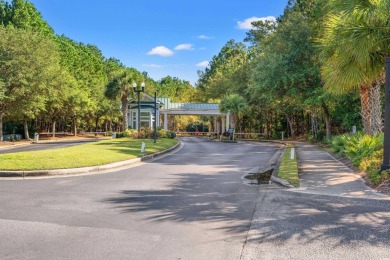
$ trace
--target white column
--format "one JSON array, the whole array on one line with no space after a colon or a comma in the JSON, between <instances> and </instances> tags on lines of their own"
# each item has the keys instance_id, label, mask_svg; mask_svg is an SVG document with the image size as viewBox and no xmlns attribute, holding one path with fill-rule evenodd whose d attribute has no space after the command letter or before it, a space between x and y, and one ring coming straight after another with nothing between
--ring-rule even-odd
<instances>
[{"instance_id":1,"label":"white column","mask_svg":"<svg viewBox=\"0 0 390 260\"><path fill-rule=\"evenodd\" d=\"M226 129L227 131L230 127L230 123L229 121L230 115L230 111L228 111L228 113L226 115Z\"/></svg>"},{"instance_id":2,"label":"white column","mask_svg":"<svg viewBox=\"0 0 390 260\"><path fill-rule=\"evenodd\" d=\"M223 117L221 117L222 131L223 134L226 130L225 129L225 118Z\"/></svg>"},{"instance_id":3,"label":"white column","mask_svg":"<svg viewBox=\"0 0 390 260\"><path fill-rule=\"evenodd\" d=\"M164 113L164 130L167 131L168 129L168 117L167 113Z\"/></svg>"}]
</instances>

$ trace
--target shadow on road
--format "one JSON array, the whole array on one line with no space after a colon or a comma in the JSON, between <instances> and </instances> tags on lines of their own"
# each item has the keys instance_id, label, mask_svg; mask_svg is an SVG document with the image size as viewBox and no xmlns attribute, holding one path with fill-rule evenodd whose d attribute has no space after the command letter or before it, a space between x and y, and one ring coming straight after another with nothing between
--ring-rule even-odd
<instances>
[{"instance_id":1,"label":"shadow on road","mask_svg":"<svg viewBox=\"0 0 390 260\"><path fill-rule=\"evenodd\" d=\"M188 222L226 222L221 229L231 233L240 233L248 230L255 205L258 187L250 187L242 185L237 185L237 173L225 172L221 172L223 173L210 175L205 174L185 173L176 175L179 181L163 190L123 190L120 195L105 200L102 202L108 202L115 205L114 209L119 209L123 213L131 213L135 214L144 212L148 212L147 216L144 220L161 222L165 221ZM230 178L225 177L230 174L235 175Z\"/></svg>"},{"instance_id":2,"label":"shadow on road","mask_svg":"<svg viewBox=\"0 0 390 260\"><path fill-rule=\"evenodd\" d=\"M279 190L269 192L262 206L263 211L259 212L254 221L253 226L257 231L248 241L258 243L264 243L268 242L272 243L283 244L291 240L299 241L299 243L306 244L326 241L327 246L332 247L347 246L361 246L365 244L376 245L390 245L390 201L385 201L362 199L356 199L328 196L305 194Z\"/></svg>"}]
</instances>

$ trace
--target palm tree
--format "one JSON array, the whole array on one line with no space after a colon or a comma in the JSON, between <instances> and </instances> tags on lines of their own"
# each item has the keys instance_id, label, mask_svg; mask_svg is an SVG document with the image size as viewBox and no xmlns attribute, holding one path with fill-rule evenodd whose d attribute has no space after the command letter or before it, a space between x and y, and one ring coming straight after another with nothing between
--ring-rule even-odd
<instances>
[{"instance_id":1,"label":"palm tree","mask_svg":"<svg viewBox=\"0 0 390 260\"><path fill-rule=\"evenodd\" d=\"M382 131L382 117L380 99L380 87L384 80L384 57L390 54L390 22L389 18L390 4L389 0L330 0L328 5L329 11L324 20L324 32L320 41L321 52L323 61L322 72L326 87L333 92L347 92L359 89L361 98L361 112L364 128L367 133L372 134Z\"/></svg>"},{"instance_id":2,"label":"palm tree","mask_svg":"<svg viewBox=\"0 0 390 260\"><path fill-rule=\"evenodd\" d=\"M128 104L130 95L133 95L133 89L132 84L135 82L139 82L143 81L141 73L136 70L132 68L126 68L119 73L106 85L105 94L106 98L115 99L120 98L121 102L121 109L123 116L122 126L125 131L128 127Z\"/></svg>"},{"instance_id":3,"label":"palm tree","mask_svg":"<svg viewBox=\"0 0 390 260\"><path fill-rule=\"evenodd\" d=\"M232 116L232 127L235 128L235 125L239 116L243 114L247 111L248 107L248 105L245 99L241 96L237 94L230 94L232 95L225 96L221 101L220 106L220 110L222 113L226 113L230 112Z\"/></svg>"}]
</instances>

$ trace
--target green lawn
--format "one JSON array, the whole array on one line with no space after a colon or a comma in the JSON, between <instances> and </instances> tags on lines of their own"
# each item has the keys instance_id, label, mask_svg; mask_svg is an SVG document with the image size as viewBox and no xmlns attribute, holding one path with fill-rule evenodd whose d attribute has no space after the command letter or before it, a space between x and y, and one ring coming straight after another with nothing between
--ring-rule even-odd
<instances>
[{"instance_id":1,"label":"green lawn","mask_svg":"<svg viewBox=\"0 0 390 260\"><path fill-rule=\"evenodd\" d=\"M122 161L142 156L140 150L142 141L146 143L146 154L149 154L164 150L177 144L177 140L173 139L158 139L155 145L152 139L135 140L126 138L118 138L120 139L106 140L98 142L79 145L71 147L47 150L28 152L24 152L5 154L0 154L0 170L36 170L59 169L73 168L102 165L114 162Z\"/></svg>"},{"instance_id":2,"label":"green lawn","mask_svg":"<svg viewBox=\"0 0 390 260\"><path fill-rule=\"evenodd\" d=\"M299 183L298 169L296 155L295 155L293 160L290 159L291 153L291 148L293 147L287 147L278 170L278 177L283 179L287 181L292 185L299 188L300 182Z\"/></svg>"}]
</instances>

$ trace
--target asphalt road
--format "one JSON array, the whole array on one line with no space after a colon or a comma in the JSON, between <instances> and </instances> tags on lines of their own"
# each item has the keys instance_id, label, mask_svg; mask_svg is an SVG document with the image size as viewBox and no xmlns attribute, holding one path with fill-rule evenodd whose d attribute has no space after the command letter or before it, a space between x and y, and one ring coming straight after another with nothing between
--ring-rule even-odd
<instances>
[{"instance_id":1,"label":"asphalt road","mask_svg":"<svg viewBox=\"0 0 390 260\"><path fill-rule=\"evenodd\" d=\"M69 177L16 180L0 180L0 259L239 259L248 233L261 188L242 184L241 176L250 169L266 163L278 149L277 144L241 144L212 142L196 138L183 138L184 146L180 151L153 162L143 163L131 168L110 173Z\"/></svg>"},{"instance_id":2,"label":"asphalt road","mask_svg":"<svg viewBox=\"0 0 390 260\"><path fill-rule=\"evenodd\" d=\"M339 196L327 196L297 192L278 188L271 186L265 190L261 190L251 228L242 255L242 259L280 260L284 259L301 260L311 259L316 260L390 260L390 201L373 199L358 199Z\"/></svg>"},{"instance_id":3,"label":"asphalt road","mask_svg":"<svg viewBox=\"0 0 390 260\"><path fill-rule=\"evenodd\" d=\"M5 147L1 149L0 150L0 154L12 153L21 152L25 152L42 150L53 149L69 147L86 143L101 141L98 139L80 139L82 140L78 140L56 141L48 142L46 141L44 142L28 144L24 145L20 145L13 147Z\"/></svg>"},{"instance_id":4,"label":"asphalt road","mask_svg":"<svg viewBox=\"0 0 390 260\"><path fill-rule=\"evenodd\" d=\"M276 144L232 144L209 142L195 138L185 138L183 147L180 151L153 162L143 163L128 169L110 173L69 177L18 180L0 179L0 259L201 259L262 259L295 259L390 260L390 200L345 197L340 193L330 194L281 188L275 185L250 186L242 184L241 176L247 171L268 161L277 149Z\"/></svg>"}]
</instances>

